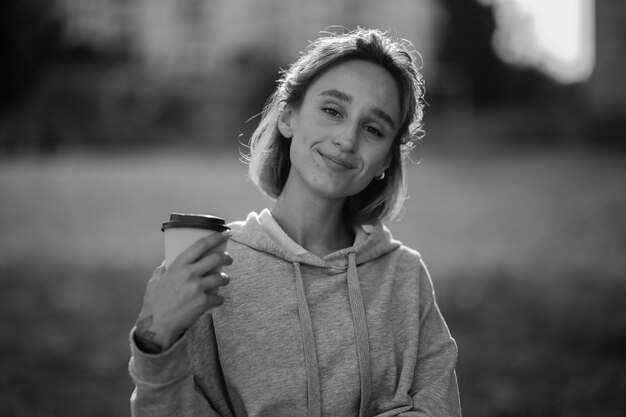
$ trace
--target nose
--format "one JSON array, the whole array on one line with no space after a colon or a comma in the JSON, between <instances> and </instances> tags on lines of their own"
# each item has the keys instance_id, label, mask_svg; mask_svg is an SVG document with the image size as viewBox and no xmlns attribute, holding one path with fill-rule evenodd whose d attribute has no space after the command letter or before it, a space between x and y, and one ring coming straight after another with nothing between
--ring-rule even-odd
<instances>
[{"instance_id":1,"label":"nose","mask_svg":"<svg viewBox=\"0 0 626 417\"><path fill-rule=\"evenodd\" d=\"M334 135L333 143L343 152L353 152L357 150L358 144L358 131L356 127L352 126L346 126Z\"/></svg>"}]
</instances>

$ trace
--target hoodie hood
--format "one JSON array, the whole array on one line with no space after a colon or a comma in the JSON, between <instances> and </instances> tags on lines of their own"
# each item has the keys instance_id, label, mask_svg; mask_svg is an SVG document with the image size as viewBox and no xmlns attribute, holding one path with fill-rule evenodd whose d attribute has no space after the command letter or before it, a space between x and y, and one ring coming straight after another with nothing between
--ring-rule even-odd
<instances>
[{"instance_id":1,"label":"hoodie hood","mask_svg":"<svg viewBox=\"0 0 626 417\"><path fill-rule=\"evenodd\" d=\"M267 253L283 259L288 262L320 267L320 268L347 269L348 254L354 253L357 266L361 264L375 259L399 247L401 243L393 239L389 230L380 222L373 224L366 224L355 227L355 240L352 246L340 250L321 258L309 252L293 240L285 233L272 216L269 209L265 209L259 214L253 212L248 215L245 221L234 222L229 225L232 231L231 239L255 250Z\"/></svg>"},{"instance_id":2,"label":"hoodie hood","mask_svg":"<svg viewBox=\"0 0 626 417\"><path fill-rule=\"evenodd\" d=\"M322 402L316 340L300 265L307 265L335 272L346 272L347 287L357 350L360 392L359 416L366 416L371 394L371 360L367 321L358 276L358 265L371 261L401 246L400 242L393 240L389 231L379 222L373 225L363 225L355 227L355 240L352 246L332 253L322 258L309 252L294 241L284 232L273 218L269 210L265 209L260 214L250 213L245 221L230 224L232 231L231 239L255 250L273 255L294 265L294 283L296 291L299 318L304 350L304 359L307 377L307 417L320 417L322 413Z\"/></svg>"}]
</instances>

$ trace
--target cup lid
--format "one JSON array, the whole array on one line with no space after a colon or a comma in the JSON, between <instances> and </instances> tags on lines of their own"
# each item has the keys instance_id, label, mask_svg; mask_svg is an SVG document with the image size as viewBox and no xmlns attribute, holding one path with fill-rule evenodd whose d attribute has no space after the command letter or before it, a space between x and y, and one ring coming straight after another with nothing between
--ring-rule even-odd
<instances>
[{"instance_id":1,"label":"cup lid","mask_svg":"<svg viewBox=\"0 0 626 417\"><path fill-rule=\"evenodd\" d=\"M171 213L169 221L163 223L161 230L164 231L170 228L198 228L217 231L220 232L231 229L225 225L225 220L216 216L197 214Z\"/></svg>"}]
</instances>

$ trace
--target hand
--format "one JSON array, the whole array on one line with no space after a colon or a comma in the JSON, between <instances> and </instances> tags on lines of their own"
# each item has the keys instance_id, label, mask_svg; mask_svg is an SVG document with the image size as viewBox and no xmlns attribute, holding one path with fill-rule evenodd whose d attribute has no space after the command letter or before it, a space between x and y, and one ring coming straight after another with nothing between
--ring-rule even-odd
<instances>
[{"instance_id":1,"label":"hand","mask_svg":"<svg viewBox=\"0 0 626 417\"><path fill-rule=\"evenodd\" d=\"M228 231L201 239L179 255L166 269L164 263L155 269L148 283L142 308L137 321L134 337L143 350L155 353L168 349L197 318L209 309L221 305L225 300L217 294L217 288L228 284L230 278L225 274L220 272L222 266L232 264L232 258L225 252L216 251L217 247L226 241L230 235Z\"/></svg>"}]
</instances>

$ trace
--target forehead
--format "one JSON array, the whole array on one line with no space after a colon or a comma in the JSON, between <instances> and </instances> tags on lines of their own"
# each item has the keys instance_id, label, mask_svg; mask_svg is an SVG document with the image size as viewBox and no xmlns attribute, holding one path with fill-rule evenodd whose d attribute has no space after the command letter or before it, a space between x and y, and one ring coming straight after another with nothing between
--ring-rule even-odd
<instances>
[{"instance_id":1,"label":"forehead","mask_svg":"<svg viewBox=\"0 0 626 417\"><path fill-rule=\"evenodd\" d=\"M380 66L367 61L357 60L350 60L334 66L325 72L311 84L306 94L313 97L318 96L325 91L336 90L345 93L353 98L354 104L366 107L378 107L390 114L397 122L400 117L400 96L397 84L392 76L387 70Z\"/></svg>"}]
</instances>

